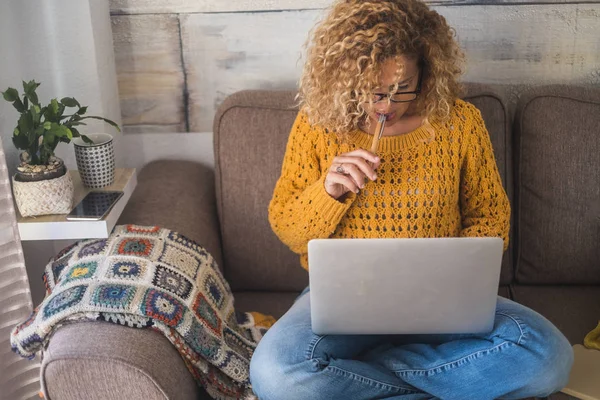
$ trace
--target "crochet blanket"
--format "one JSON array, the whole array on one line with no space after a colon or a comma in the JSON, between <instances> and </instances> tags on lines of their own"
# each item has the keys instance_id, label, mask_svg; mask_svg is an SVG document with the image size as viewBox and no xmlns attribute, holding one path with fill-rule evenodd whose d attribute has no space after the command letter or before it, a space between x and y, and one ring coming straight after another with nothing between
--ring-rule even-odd
<instances>
[{"instance_id":1,"label":"crochet blanket","mask_svg":"<svg viewBox=\"0 0 600 400\"><path fill-rule=\"evenodd\" d=\"M27 320L16 327L11 334L11 343L14 351L24 357L33 357L35 353L45 348L51 336L61 325L82 320L105 321L138 328L152 328L163 334L178 350L195 379L215 399L241 399L253 397L249 382L249 362L257 344L274 319L255 313L235 313L233 294L211 255L198 244L175 232L157 227L116 226L108 239L84 240L66 248L50 261L45 270L44 279L47 290L46 298Z\"/></svg>"}]
</instances>

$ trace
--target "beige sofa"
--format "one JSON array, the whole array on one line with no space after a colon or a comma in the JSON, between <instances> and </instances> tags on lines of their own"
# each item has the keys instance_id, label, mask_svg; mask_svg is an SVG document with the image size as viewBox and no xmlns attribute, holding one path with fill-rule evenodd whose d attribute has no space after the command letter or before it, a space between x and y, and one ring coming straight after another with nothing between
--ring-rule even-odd
<instances>
[{"instance_id":1,"label":"beige sofa","mask_svg":"<svg viewBox=\"0 0 600 400\"><path fill-rule=\"evenodd\" d=\"M584 335L595 326L600 315L600 89L555 86L535 88L522 94L515 110L510 109L508 101L519 87L467 85L466 99L480 108L492 139L499 168L513 208L511 246L504 256L499 294L513 299L540 312L557 325L573 344L582 342ZM271 230L267 220L267 206L279 174L286 141L297 111L294 107L294 94L290 92L248 91L238 93L225 100L215 117L214 132L215 171L192 162L160 161L149 164L139 173L139 184L120 222L163 226L174 229L204 245L217 259L236 296L237 307L241 310L257 310L279 316L291 305L294 298L307 284L307 274L299 265L298 257L281 244ZM53 337L43 359L42 379L49 399L190 399L205 398L192 379L175 349L158 333L108 324L87 322L63 327ZM567 395L557 394L551 399L565 399Z\"/></svg>"}]
</instances>

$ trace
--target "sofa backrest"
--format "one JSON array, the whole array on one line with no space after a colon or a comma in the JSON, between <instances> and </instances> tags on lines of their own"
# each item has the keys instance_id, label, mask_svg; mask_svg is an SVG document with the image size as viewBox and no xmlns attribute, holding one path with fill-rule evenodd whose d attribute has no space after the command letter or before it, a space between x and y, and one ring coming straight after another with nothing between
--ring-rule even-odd
<instances>
[{"instance_id":1,"label":"sofa backrest","mask_svg":"<svg viewBox=\"0 0 600 400\"><path fill-rule=\"evenodd\" d=\"M243 91L232 95L224 101L215 116L214 129L215 172L217 205L221 230L225 276L233 290L263 290L286 291L300 290L308 284L307 274L300 266L298 256L283 245L271 230L268 220L268 206L276 182L279 176L288 136L297 113L292 92L261 91Z\"/></svg>"},{"instance_id":2,"label":"sofa backrest","mask_svg":"<svg viewBox=\"0 0 600 400\"><path fill-rule=\"evenodd\" d=\"M516 202L515 212L516 218L516 279L520 284L600 284L600 88L556 86L536 87L521 96L515 120L515 157L517 172L515 176Z\"/></svg>"},{"instance_id":3,"label":"sofa backrest","mask_svg":"<svg viewBox=\"0 0 600 400\"><path fill-rule=\"evenodd\" d=\"M236 93L226 99L217 112L214 123L214 142L217 202L221 232L225 275L234 290L256 290L289 291L300 290L308 284L307 273L299 266L299 258L280 242L271 229L268 222L268 206L276 182L279 177L288 136L297 113L294 99L296 93L289 91L265 91L253 90ZM509 118L505 101L498 87L467 84L464 98L480 109L491 137L499 169L509 196L512 203L512 150ZM504 257L501 282L507 285L513 279L512 246Z\"/></svg>"}]
</instances>

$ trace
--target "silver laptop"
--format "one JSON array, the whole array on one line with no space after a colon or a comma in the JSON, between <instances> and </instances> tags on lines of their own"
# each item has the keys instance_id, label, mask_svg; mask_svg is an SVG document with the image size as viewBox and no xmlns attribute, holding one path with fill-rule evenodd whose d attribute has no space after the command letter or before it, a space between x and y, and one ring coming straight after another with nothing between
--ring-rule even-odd
<instances>
[{"instance_id":1,"label":"silver laptop","mask_svg":"<svg viewBox=\"0 0 600 400\"><path fill-rule=\"evenodd\" d=\"M503 240L499 238L425 238L421 239L323 239L311 240L308 245L310 291L312 329L317 334L423 334L446 333L479 333L491 331L493 327L503 248Z\"/></svg>"}]
</instances>

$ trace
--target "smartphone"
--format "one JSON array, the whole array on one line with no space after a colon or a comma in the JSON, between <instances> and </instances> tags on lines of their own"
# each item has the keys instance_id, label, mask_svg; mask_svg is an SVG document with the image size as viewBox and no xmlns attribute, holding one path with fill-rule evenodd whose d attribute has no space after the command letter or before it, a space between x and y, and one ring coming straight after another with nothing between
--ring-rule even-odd
<instances>
[{"instance_id":1,"label":"smartphone","mask_svg":"<svg viewBox=\"0 0 600 400\"><path fill-rule=\"evenodd\" d=\"M66 217L67 220L101 220L110 210L123 195L123 191L91 191L81 201Z\"/></svg>"}]
</instances>

